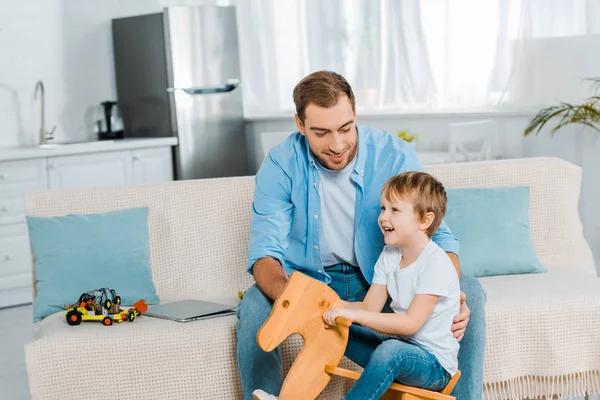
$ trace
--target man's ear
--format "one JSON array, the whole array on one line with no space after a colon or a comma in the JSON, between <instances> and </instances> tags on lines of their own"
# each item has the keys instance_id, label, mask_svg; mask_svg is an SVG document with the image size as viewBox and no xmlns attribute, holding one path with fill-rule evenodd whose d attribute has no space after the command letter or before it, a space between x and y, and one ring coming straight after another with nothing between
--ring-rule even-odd
<instances>
[{"instance_id":1,"label":"man's ear","mask_svg":"<svg viewBox=\"0 0 600 400\"><path fill-rule=\"evenodd\" d=\"M295 115L295 119L296 125L300 133L304 136L305 136L304 127L304 125L302 121L298 115L296 113Z\"/></svg>"},{"instance_id":2,"label":"man's ear","mask_svg":"<svg viewBox=\"0 0 600 400\"><path fill-rule=\"evenodd\" d=\"M427 212L423 217L421 220L420 225L420 230L424 231L428 229L429 227L433 222L435 218L435 214L432 212Z\"/></svg>"}]
</instances>

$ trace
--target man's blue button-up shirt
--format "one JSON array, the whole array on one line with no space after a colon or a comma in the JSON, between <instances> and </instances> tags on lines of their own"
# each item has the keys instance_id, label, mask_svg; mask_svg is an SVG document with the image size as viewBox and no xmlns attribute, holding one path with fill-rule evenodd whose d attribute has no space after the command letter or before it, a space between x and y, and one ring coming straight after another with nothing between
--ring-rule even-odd
<instances>
[{"instance_id":1,"label":"man's blue button-up shirt","mask_svg":"<svg viewBox=\"0 0 600 400\"><path fill-rule=\"evenodd\" d=\"M326 283L332 281L321 263L320 240L320 220L313 215L320 215L321 203L319 193L319 165L309 150L306 138L296 131L279 145L271 149L256 175L251 227L249 256L247 268L250 273L255 262L262 257L278 258L288 275L293 271L299 271ZM390 177L406 171L423 170L412 145L384 131L357 125L358 141L357 159L351 178L356 184L354 250L361 270L367 281L371 284L375 264L384 246L384 239L377 222L380 211L380 195L384 184ZM432 239L444 250L458 255L459 245L457 238L452 235L447 225L443 221Z\"/></svg>"}]
</instances>

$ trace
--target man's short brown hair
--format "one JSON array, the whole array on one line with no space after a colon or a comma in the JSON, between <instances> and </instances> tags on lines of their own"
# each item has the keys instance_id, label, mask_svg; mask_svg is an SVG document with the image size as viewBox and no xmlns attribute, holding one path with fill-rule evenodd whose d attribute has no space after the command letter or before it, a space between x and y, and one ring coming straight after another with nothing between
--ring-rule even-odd
<instances>
[{"instance_id":1,"label":"man's short brown hair","mask_svg":"<svg viewBox=\"0 0 600 400\"><path fill-rule=\"evenodd\" d=\"M347 96L352 106L352 110L355 111L355 97L352 89L350 85L342 75L329 71L318 71L308 75L299 82L294 89L293 94L293 99L296 106L296 112L301 121L304 122L305 116L305 111L309 104L313 103L320 107L327 108L335 106L338 102L340 96L345 95Z\"/></svg>"},{"instance_id":2,"label":"man's short brown hair","mask_svg":"<svg viewBox=\"0 0 600 400\"><path fill-rule=\"evenodd\" d=\"M425 232L430 238L434 235L442 221L446 211L447 203L447 198L444 185L431 175L424 172L410 171L395 176L389 179L385 184L382 190L382 193L385 199L391 202L400 199L410 202L413 206L419 220L422 220L427 212L432 212L435 216L433 221Z\"/></svg>"}]
</instances>

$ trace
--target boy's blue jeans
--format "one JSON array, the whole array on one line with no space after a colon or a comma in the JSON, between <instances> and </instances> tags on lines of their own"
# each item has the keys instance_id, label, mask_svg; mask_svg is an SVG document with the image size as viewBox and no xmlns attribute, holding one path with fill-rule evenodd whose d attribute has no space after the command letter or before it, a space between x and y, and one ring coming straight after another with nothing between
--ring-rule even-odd
<instances>
[{"instance_id":1,"label":"boy's blue jeans","mask_svg":"<svg viewBox=\"0 0 600 400\"><path fill-rule=\"evenodd\" d=\"M282 374L280 353L279 348L269 353L263 352L256 343L256 334L271 312L272 302L255 284L246 293L237 310L238 321L237 334L237 358L240 377L245 400L251 400L254 389L261 389L274 395L278 395L282 384ZM485 316L485 293L476 278L461 276L461 290L467 294L467 303L471 311L470 320L464 337L461 342L458 358L462 376L452 394L459 400L478 400L482 399L483 373L483 363L486 333ZM330 286L344 301L363 301L369 286L359 269L345 264L340 264L326 268L332 279ZM354 339L350 338L346 354L349 358L358 363L359 359L354 359L352 355Z\"/></svg>"},{"instance_id":2,"label":"boy's blue jeans","mask_svg":"<svg viewBox=\"0 0 600 400\"><path fill-rule=\"evenodd\" d=\"M343 400L364 400L379 399L394 380L406 385L439 391L447 385L451 377L433 355L420 346L389 337L385 337L365 327L353 324L350 328L350 337L345 355L359 365L365 369L358 380Z\"/></svg>"}]
</instances>

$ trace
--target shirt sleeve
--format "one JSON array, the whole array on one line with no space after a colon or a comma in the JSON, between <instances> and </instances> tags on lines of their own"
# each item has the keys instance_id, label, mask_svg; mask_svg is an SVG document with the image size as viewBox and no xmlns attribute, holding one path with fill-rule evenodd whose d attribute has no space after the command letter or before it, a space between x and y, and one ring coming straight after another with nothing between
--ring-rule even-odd
<instances>
[{"instance_id":1,"label":"shirt sleeve","mask_svg":"<svg viewBox=\"0 0 600 400\"><path fill-rule=\"evenodd\" d=\"M283 266L285 263L291 225L291 215L293 208L291 201L291 180L278 163L269 154L263 163L255 178L255 189L252 207L252 218L250 232L250 240L247 270L251 275L253 266L258 259L265 257L275 257Z\"/></svg>"},{"instance_id":2,"label":"shirt sleeve","mask_svg":"<svg viewBox=\"0 0 600 400\"><path fill-rule=\"evenodd\" d=\"M375 284L387 285L387 279L388 271L386 259L386 248L385 246L379 257L375 265L374 269L374 273L372 283Z\"/></svg>"},{"instance_id":3,"label":"shirt sleeve","mask_svg":"<svg viewBox=\"0 0 600 400\"><path fill-rule=\"evenodd\" d=\"M436 232L431 239L441 248L446 252L450 252L459 255L460 247L459 241L452 233L450 229L443 219ZM416 152L413 146L409 145L404 149L405 155L404 161L395 173L397 174L408 171L419 171L423 172L424 170L418 159Z\"/></svg>"},{"instance_id":4,"label":"shirt sleeve","mask_svg":"<svg viewBox=\"0 0 600 400\"><path fill-rule=\"evenodd\" d=\"M435 295L443 297L448 297L453 283L457 278L456 272L449 258L444 254L440 252L431 255L422 260L423 264L419 272L415 294L426 294Z\"/></svg>"}]
</instances>

